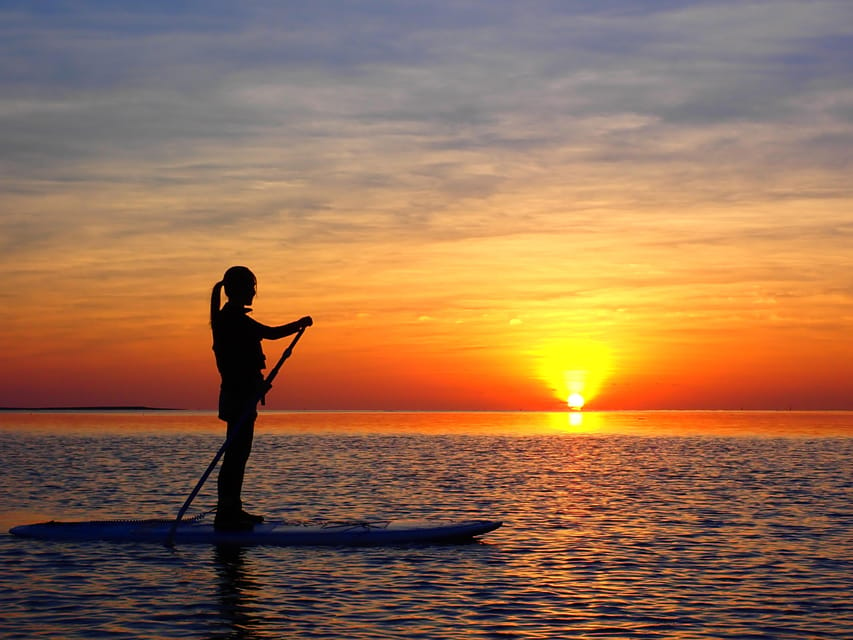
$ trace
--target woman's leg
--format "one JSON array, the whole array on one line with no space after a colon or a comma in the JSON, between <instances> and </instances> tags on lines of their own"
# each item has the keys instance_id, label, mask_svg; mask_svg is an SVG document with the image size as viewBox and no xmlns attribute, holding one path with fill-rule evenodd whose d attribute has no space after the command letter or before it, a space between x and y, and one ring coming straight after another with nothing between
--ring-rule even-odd
<instances>
[{"instance_id":1,"label":"woman's leg","mask_svg":"<svg viewBox=\"0 0 853 640\"><path fill-rule=\"evenodd\" d=\"M225 453L218 478L218 496L217 519L239 519L242 509L241 495L246 466L252 446L255 416L241 424L236 421L228 423L228 434L230 441Z\"/></svg>"}]
</instances>

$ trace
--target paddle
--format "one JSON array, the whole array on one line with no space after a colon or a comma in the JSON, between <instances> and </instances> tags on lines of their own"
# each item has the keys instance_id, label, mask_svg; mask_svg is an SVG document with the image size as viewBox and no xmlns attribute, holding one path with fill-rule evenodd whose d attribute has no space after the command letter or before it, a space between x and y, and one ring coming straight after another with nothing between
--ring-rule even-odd
<instances>
[{"instance_id":1,"label":"paddle","mask_svg":"<svg viewBox=\"0 0 853 640\"><path fill-rule=\"evenodd\" d=\"M227 449L232 439L236 434L251 417L255 411L258 403L270 389L273 381L284 363L290 356L295 346L307 327L303 327L298 330L289 346L285 349L280 358L265 380L264 384L254 400L245 410L243 414L212 460L194 488L180 509L174 521L164 542L165 546L174 546L174 537L177 529L186 511Z\"/></svg>"}]
</instances>

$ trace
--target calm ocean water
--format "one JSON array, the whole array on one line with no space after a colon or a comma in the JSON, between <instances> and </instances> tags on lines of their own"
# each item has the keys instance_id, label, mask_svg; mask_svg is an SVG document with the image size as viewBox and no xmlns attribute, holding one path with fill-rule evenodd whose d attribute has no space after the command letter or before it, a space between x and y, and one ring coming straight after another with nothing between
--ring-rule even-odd
<instances>
[{"instance_id":1,"label":"calm ocean water","mask_svg":"<svg viewBox=\"0 0 853 640\"><path fill-rule=\"evenodd\" d=\"M4 638L282 639L450 638L853 638L853 413L650 413L600 414L450 413L265 413L260 419L244 495L248 507L274 517L500 518L506 525L475 544L370 548L252 548L225 550L211 547L27 541L5 534L11 525L45 520L173 516L222 442L221 423L210 413L0 414L0 456L3 471L0 498L0 636ZM196 500L191 514L214 506L214 476Z\"/></svg>"}]
</instances>

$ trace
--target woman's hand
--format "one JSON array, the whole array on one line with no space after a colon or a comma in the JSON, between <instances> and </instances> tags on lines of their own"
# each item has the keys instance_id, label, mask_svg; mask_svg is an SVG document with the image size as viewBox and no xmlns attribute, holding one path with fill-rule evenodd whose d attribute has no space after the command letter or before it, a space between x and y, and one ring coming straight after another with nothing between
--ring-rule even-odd
<instances>
[{"instance_id":1,"label":"woman's hand","mask_svg":"<svg viewBox=\"0 0 853 640\"><path fill-rule=\"evenodd\" d=\"M298 321L298 322L301 328L305 328L309 327L313 325L313 320L310 316L306 316L302 318Z\"/></svg>"}]
</instances>

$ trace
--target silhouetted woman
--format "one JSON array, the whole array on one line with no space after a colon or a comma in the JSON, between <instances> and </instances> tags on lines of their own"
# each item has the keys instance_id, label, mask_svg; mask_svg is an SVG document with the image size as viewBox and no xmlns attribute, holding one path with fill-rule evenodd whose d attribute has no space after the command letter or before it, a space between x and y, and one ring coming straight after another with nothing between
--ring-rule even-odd
<instances>
[{"instance_id":1,"label":"silhouetted woman","mask_svg":"<svg viewBox=\"0 0 853 640\"><path fill-rule=\"evenodd\" d=\"M241 493L246 464L251 451L258 396L265 390L262 370L266 367L265 358L261 345L261 339L278 339L295 333L304 327L311 326L313 322L310 315L284 325L272 327L261 324L247 315L256 292L256 277L247 267L233 266L226 271L222 280L214 286L211 298L211 323L216 364L221 376L219 403L219 418L227 422L227 433L231 440L225 452L218 479L218 504L214 527L221 530L234 530L249 529L256 523L263 521L263 517L250 514L243 510ZM221 292L223 287L228 300L221 309Z\"/></svg>"}]
</instances>

